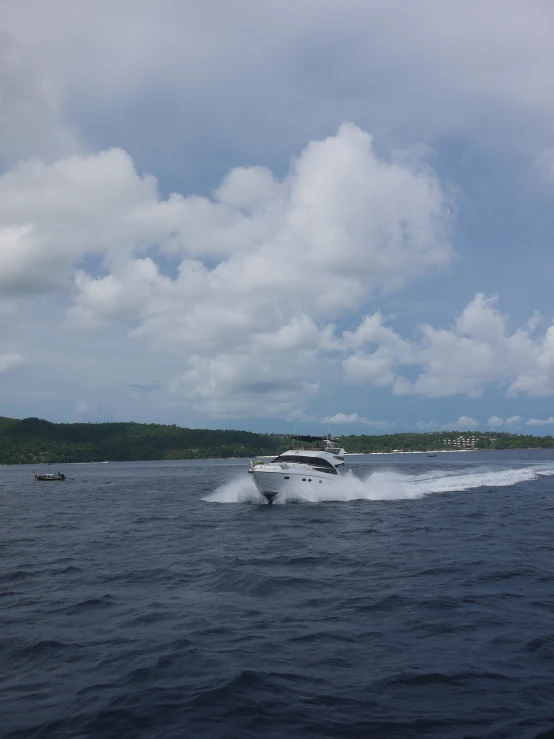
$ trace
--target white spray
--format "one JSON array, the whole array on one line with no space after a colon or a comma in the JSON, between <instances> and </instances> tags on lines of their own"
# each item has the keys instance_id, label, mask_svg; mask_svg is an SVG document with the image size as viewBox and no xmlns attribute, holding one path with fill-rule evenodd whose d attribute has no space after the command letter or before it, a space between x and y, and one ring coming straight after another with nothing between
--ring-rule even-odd
<instances>
[{"instance_id":1,"label":"white spray","mask_svg":"<svg viewBox=\"0 0 554 739\"><path fill-rule=\"evenodd\" d=\"M542 464L509 469L493 469L482 467L477 470L436 470L419 474L405 474L391 470L381 470L370 472L362 477L355 476L351 471L341 475L333 485L317 486L299 482L286 494L279 494L273 504L283 504L295 502L317 503L322 502L345 502L357 500L385 501L418 499L433 493L446 493L464 491L484 486L491 487L503 487L535 479L541 476L554 476L554 465ZM257 490L249 476L243 475L217 488L214 492L202 499L207 502L266 504L265 499Z\"/></svg>"}]
</instances>

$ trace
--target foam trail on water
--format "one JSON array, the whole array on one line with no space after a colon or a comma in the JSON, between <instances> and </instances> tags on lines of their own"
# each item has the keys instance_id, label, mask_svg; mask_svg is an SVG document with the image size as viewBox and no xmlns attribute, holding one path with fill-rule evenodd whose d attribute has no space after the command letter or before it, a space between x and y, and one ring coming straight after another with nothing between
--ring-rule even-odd
<instances>
[{"instance_id":1,"label":"foam trail on water","mask_svg":"<svg viewBox=\"0 0 554 739\"><path fill-rule=\"evenodd\" d=\"M357 500L379 501L419 499L429 494L459 492L482 487L502 487L536 479L541 476L554 476L554 464L542 464L518 468L494 469L483 467L477 470L443 471L436 469L430 472L415 474L406 474L392 470L380 470L368 473L363 477L357 477L350 471L336 479L333 485L318 486L292 481L291 490L285 495L281 494L275 499L274 504L283 504L297 502L315 503L322 502L345 502ZM267 503L257 490L250 477L241 476L219 487L211 494L202 499L207 502L232 503Z\"/></svg>"},{"instance_id":2,"label":"foam trail on water","mask_svg":"<svg viewBox=\"0 0 554 739\"><path fill-rule=\"evenodd\" d=\"M204 502L227 503L256 503L254 504L266 503L265 499L259 492L250 478L243 475L228 482L220 486L212 493L202 498Z\"/></svg>"}]
</instances>

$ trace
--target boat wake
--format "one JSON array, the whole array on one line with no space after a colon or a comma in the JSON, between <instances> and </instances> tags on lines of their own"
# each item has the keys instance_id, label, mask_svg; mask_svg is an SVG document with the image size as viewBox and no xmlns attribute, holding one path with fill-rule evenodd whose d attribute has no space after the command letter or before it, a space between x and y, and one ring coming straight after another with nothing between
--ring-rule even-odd
<instances>
[{"instance_id":1,"label":"boat wake","mask_svg":"<svg viewBox=\"0 0 554 739\"><path fill-rule=\"evenodd\" d=\"M438 470L417 474L407 474L390 470L382 470L370 472L362 477L357 476L349 471L336 480L336 485L330 486L326 485L324 490L318 487L309 488L305 483L300 483L287 494L279 494L273 504L299 503L344 502L359 500L377 501L416 500L431 494L442 493L460 492L482 487L502 487L533 480L543 476L554 476L554 464L542 464L508 469L481 468L477 470ZM208 502L221 503L236 503L267 504L265 498L258 492L250 478L240 477L226 483L201 500Z\"/></svg>"}]
</instances>

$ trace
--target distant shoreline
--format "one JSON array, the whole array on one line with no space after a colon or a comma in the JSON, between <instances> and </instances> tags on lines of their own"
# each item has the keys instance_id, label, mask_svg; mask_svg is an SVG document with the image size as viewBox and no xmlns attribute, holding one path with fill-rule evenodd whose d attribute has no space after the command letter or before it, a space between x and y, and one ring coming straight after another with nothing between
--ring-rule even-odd
<instances>
[{"instance_id":1,"label":"distant shoreline","mask_svg":"<svg viewBox=\"0 0 554 739\"><path fill-rule=\"evenodd\" d=\"M387 451L377 452L345 452L345 456L360 456L381 455L404 454L429 454L450 453L491 451L495 450L481 449L447 449L449 450L441 449L442 450L436 449L437 450L420 451L422 450L397 451L385 452Z\"/></svg>"},{"instance_id":2,"label":"distant shoreline","mask_svg":"<svg viewBox=\"0 0 554 739\"><path fill-rule=\"evenodd\" d=\"M34 417L19 420L0 416L0 464L43 464L100 463L108 460L113 462L199 459L247 459L259 456L277 456L290 447L293 434L273 433L260 433L238 430L191 429L174 425L146 424L130 422L80 423L54 423ZM337 442L351 456L362 455L431 454L508 449L554 448L554 437L548 435L543 437L502 432L458 431L445 430L433 432L406 432L390 434L337 435ZM324 439L319 435L311 438Z\"/></svg>"},{"instance_id":3,"label":"distant shoreline","mask_svg":"<svg viewBox=\"0 0 554 739\"><path fill-rule=\"evenodd\" d=\"M345 452L345 456L366 456L377 455L381 456L386 455L388 456L396 454L420 454L425 455L446 453L483 452L492 452L524 450L549 449L554 449L554 447L508 447L499 449L491 448L467 449L440 449L425 451L418 450L387 452Z\"/></svg>"}]
</instances>

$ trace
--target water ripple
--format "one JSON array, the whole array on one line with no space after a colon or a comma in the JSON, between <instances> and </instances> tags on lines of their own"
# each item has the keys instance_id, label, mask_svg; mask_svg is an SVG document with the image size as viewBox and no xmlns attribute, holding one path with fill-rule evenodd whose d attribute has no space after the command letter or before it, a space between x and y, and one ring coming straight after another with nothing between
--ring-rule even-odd
<instances>
[{"instance_id":1,"label":"water ripple","mask_svg":"<svg viewBox=\"0 0 554 739\"><path fill-rule=\"evenodd\" d=\"M553 539L554 467L544 451L518 462L511 452L497 458L475 454L451 462L385 464L369 459L366 466L349 465L353 473L335 500L266 507L251 488L244 461L91 465L76 466L71 486L51 486L46 496L24 466L1 469L5 484L0 490L6 533L1 544L0 599L1 739L86 739L94 737L141 739L307 737L358 739L363 737L532 739L554 735Z\"/></svg>"}]
</instances>

